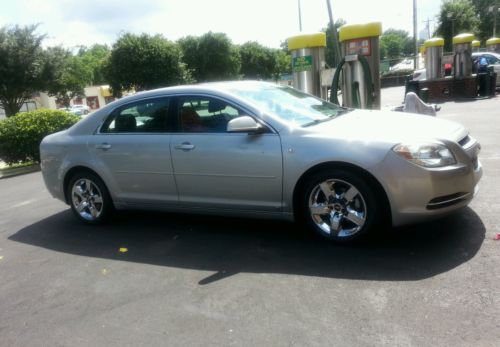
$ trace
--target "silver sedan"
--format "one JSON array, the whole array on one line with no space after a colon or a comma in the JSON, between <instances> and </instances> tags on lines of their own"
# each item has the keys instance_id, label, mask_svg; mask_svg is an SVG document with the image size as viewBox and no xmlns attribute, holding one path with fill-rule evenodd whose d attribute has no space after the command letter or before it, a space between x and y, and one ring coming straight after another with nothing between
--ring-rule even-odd
<instances>
[{"instance_id":1,"label":"silver sedan","mask_svg":"<svg viewBox=\"0 0 500 347\"><path fill-rule=\"evenodd\" d=\"M480 145L461 124L431 117L399 113L345 109L294 89L261 82L229 82L190 86L182 86L148 91L118 100L85 118L69 129L46 137L40 145L42 173L47 187L53 196L69 204L77 218L87 223L96 224L105 221L115 209L151 209L168 211L296 220L304 223L320 235L335 241L353 241L387 220L398 226L444 215L467 205L475 195L482 171L478 156Z\"/></svg>"}]
</instances>

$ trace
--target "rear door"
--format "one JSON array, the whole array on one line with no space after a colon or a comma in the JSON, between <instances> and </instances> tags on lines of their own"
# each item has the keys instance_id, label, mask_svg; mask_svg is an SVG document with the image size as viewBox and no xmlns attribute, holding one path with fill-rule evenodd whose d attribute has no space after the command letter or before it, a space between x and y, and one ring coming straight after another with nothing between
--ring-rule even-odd
<instances>
[{"instance_id":1,"label":"rear door","mask_svg":"<svg viewBox=\"0 0 500 347\"><path fill-rule=\"evenodd\" d=\"M176 131L172 136L171 146L173 166L181 205L196 208L214 208L230 210L280 211L282 199L282 156L280 136L271 129L265 134L251 135L244 133L226 133L227 123L233 118L250 114L239 107L225 100L213 97L196 95L178 96L177 105L177 124Z\"/></svg>"},{"instance_id":2,"label":"rear door","mask_svg":"<svg viewBox=\"0 0 500 347\"><path fill-rule=\"evenodd\" d=\"M166 97L141 100L122 106L114 111L106 120L96 134L91 137L88 146L103 177L110 187L115 200L127 204L154 204L177 203L177 192L173 175L173 171L170 153L170 125L168 118L172 99Z\"/></svg>"}]
</instances>

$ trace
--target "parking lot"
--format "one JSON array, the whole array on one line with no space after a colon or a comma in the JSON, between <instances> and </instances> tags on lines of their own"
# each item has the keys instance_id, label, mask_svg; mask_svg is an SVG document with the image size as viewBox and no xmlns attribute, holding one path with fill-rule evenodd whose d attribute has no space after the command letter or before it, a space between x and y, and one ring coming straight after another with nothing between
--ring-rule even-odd
<instances>
[{"instance_id":1,"label":"parking lot","mask_svg":"<svg viewBox=\"0 0 500 347\"><path fill-rule=\"evenodd\" d=\"M51 198L43 185L41 173L34 173L0 180L0 346L132 346L145 345L224 346L388 345L393 346L497 346L500 339L500 241L493 240L500 231L500 100L494 99L444 103L438 116L465 124L482 145L481 159L484 169L480 192L468 208L443 220L394 230L379 230L376 236L359 245L339 246L312 237L292 223L159 213L121 212L106 226L92 227L83 225L74 218L67 206ZM402 88L383 89L383 109L402 101Z\"/></svg>"}]
</instances>

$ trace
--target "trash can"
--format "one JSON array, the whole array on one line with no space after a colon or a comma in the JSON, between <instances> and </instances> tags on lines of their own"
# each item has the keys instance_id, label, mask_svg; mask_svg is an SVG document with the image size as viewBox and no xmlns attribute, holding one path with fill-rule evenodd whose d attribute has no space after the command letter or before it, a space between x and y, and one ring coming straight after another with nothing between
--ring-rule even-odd
<instances>
[{"instance_id":1,"label":"trash can","mask_svg":"<svg viewBox=\"0 0 500 347\"><path fill-rule=\"evenodd\" d=\"M420 93L418 94L420 98L423 102L428 103L429 101L429 89L427 88L422 88L421 90L420 88Z\"/></svg>"},{"instance_id":2,"label":"trash can","mask_svg":"<svg viewBox=\"0 0 500 347\"><path fill-rule=\"evenodd\" d=\"M490 85L491 79L490 74L488 71L487 73L483 72L477 74L477 77L479 89L478 92L479 96L484 97L489 96L491 93L491 89Z\"/></svg>"}]
</instances>

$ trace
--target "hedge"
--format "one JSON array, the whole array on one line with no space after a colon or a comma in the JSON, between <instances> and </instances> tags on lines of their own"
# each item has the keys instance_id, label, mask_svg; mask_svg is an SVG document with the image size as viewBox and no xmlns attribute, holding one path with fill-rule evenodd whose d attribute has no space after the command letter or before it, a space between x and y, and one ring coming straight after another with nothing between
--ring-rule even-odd
<instances>
[{"instance_id":1,"label":"hedge","mask_svg":"<svg viewBox=\"0 0 500 347\"><path fill-rule=\"evenodd\" d=\"M9 165L20 163L33 162L40 162L39 146L43 138L48 135L68 128L77 122L80 118L64 111L56 110L41 109L35 111L20 113L0 121L0 159Z\"/></svg>"}]
</instances>

